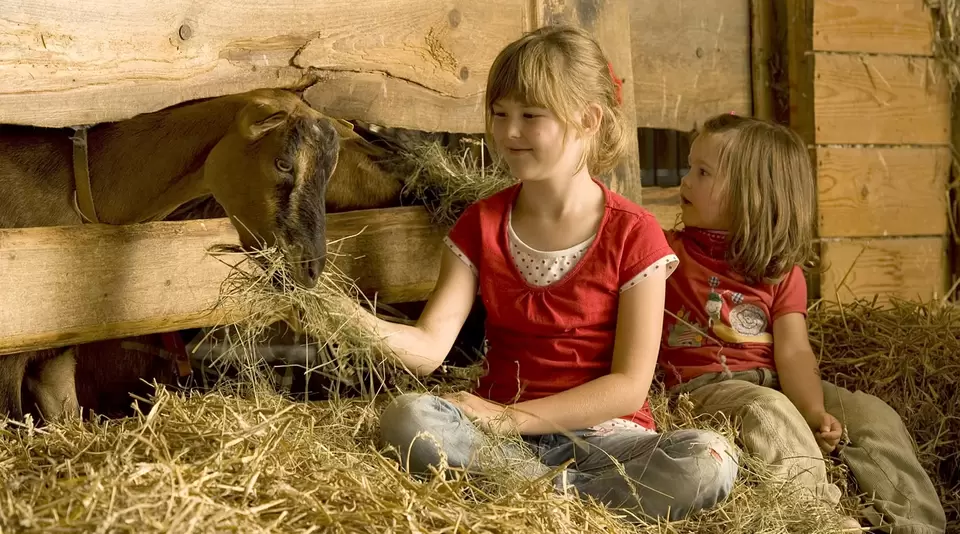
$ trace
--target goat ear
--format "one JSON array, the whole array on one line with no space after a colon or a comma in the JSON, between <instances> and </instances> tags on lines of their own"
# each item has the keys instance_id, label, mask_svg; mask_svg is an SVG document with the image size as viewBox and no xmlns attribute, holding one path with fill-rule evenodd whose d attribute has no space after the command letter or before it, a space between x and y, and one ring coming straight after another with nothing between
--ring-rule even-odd
<instances>
[{"instance_id":1,"label":"goat ear","mask_svg":"<svg viewBox=\"0 0 960 534\"><path fill-rule=\"evenodd\" d=\"M260 138L268 132L284 123L288 119L289 114L274 107L258 103L252 103L244 108L240 114L240 133L247 141L254 141Z\"/></svg>"}]
</instances>

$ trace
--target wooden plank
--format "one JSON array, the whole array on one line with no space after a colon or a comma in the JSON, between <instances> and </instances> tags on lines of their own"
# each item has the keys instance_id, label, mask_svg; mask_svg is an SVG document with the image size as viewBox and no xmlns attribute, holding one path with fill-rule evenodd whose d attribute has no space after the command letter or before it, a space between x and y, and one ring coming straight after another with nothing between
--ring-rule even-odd
<instances>
[{"instance_id":1,"label":"wooden plank","mask_svg":"<svg viewBox=\"0 0 960 534\"><path fill-rule=\"evenodd\" d=\"M899 239L875 239L832 241L822 243L822 261L825 271L822 276L821 297L827 300L847 302L855 298L871 299L876 295L880 301L888 301L890 297L927 301L934 297L942 298L947 289L947 262L945 253L946 241L945 237L922 237Z\"/></svg>"},{"instance_id":2,"label":"wooden plank","mask_svg":"<svg viewBox=\"0 0 960 534\"><path fill-rule=\"evenodd\" d=\"M662 128L689 131L712 115L733 111L742 114L751 114L751 95L750 0L717 0L713 2L680 2L676 0L636 0L631 2L630 23L637 125L641 127Z\"/></svg>"},{"instance_id":3,"label":"wooden plank","mask_svg":"<svg viewBox=\"0 0 960 534\"><path fill-rule=\"evenodd\" d=\"M303 75L319 76L323 83L313 94L329 114L393 126L416 127L422 122L438 130L482 132L478 104L490 63L503 45L521 35L529 18L529 2L522 0L469 1L393 0L298 2L290 0L224 1L160 0L130 3L123 0L19 0L0 17L0 122L56 127L119 120L189 100L240 92L259 87L296 85ZM410 113L412 104L423 105L417 116ZM366 108L355 100L365 99Z\"/></svg>"},{"instance_id":4,"label":"wooden plank","mask_svg":"<svg viewBox=\"0 0 960 534\"><path fill-rule=\"evenodd\" d=\"M613 66L618 77L624 79L623 92L624 128L628 133L628 140L623 160L609 175L602 177L611 189L636 202L640 203L642 186L639 162L639 149L637 137L634 133L637 129L636 109L634 87L631 80L635 79L629 28L631 14L629 0L611 0L600 2L593 0L577 0L562 2L550 0L536 0L538 17L532 21L536 27L552 24L569 24L581 27L593 34Z\"/></svg>"},{"instance_id":5,"label":"wooden plank","mask_svg":"<svg viewBox=\"0 0 960 534\"><path fill-rule=\"evenodd\" d=\"M857 52L932 56L933 26L931 14L924 0L816 0L814 7L813 46L817 51Z\"/></svg>"},{"instance_id":6,"label":"wooden plank","mask_svg":"<svg viewBox=\"0 0 960 534\"><path fill-rule=\"evenodd\" d=\"M950 100L949 83L934 59L898 56L865 56L842 54L816 53L815 59L814 100L817 144L939 144L949 144Z\"/></svg>"},{"instance_id":7,"label":"wooden plank","mask_svg":"<svg viewBox=\"0 0 960 534\"><path fill-rule=\"evenodd\" d=\"M946 196L951 164L951 153L948 147L847 148L819 147L817 151L817 165L819 232L820 237L868 237L885 236L940 235L948 232Z\"/></svg>"},{"instance_id":8,"label":"wooden plank","mask_svg":"<svg viewBox=\"0 0 960 534\"><path fill-rule=\"evenodd\" d=\"M219 296L220 286L230 268L206 253L209 246L219 243L237 243L236 233L225 218L196 221L152 223L126 226L97 225L0 230L0 331L0 354L24 350L56 347L105 339L213 325L236 316L240 310L226 308L210 313ZM378 300L388 302L423 300L431 292L437 275L440 235L423 208L414 207L329 214L327 228L333 263L356 281L371 299L378 290Z\"/></svg>"},{"instance_id":9,"label":"wooden plank","mask_svg":"<svg viewBox=\"0 0 960 534\"><path fill-rule=\"evenodd\" d=\"M648 187L643 189L643 201L642 206L653 214L664 229L672 229L677 226L681 212L680 207L680 196L679 187L662 188L660 187Z\"/></svg>"}]
</instances>

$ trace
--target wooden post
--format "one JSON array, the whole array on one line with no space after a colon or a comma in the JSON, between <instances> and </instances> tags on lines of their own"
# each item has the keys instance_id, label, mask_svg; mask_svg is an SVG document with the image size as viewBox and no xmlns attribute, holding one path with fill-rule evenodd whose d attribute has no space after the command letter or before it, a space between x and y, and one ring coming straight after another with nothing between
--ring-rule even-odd
<instances>
[{"instance_id":1,"label":"wooden post","mask_svg":"<svg viewBox=\"0 0 960 534\"><path fill-rule=\"evenodd\" d=\"M624 128L628 133L628 143L625 156L620 165L608 176L600 177L611 189L636 202L641 203L641 180L633 75L630 27L630 0L578 0L563 2L555 2L547 0L536 0L537 7L533 19L533 29L550 24L570 24L579 26L593 33L614 67L618 77L624 79L622 104L625 120Z\"/></svg>"},{"instance_id":2,"label":"wooden post","mask_svg":"<svg viewBox=\"0 0 960 534\"><path fill-rule=\"evenodd\" d=\"M816 173L814 97L814 56L812 52L812 38L813 0L777 0L775 6L776 12L776 20L781 21L786 25L786 39L784 50L786 58L789 111L789 126L798 133L808 146L812 165ZM822 265L810 271L807 276L808 298L815 299L820 298L821 273ZM814 247L816 255L821 256L821 247L818 240Z\"/></svg>"},{"instance_id":3,"label":"wooden post","mask_svg":"<svg viewBox=\"0 0 960 534\"><path fill-rule=\"evenodd\" d=\"M770 62L774 47L774 34L775 30L774 7L769 0L751 0L751 56L753 116L766 120L774 120L774 108L772 82L770 70Z\"/></svg>"}]
</instances>

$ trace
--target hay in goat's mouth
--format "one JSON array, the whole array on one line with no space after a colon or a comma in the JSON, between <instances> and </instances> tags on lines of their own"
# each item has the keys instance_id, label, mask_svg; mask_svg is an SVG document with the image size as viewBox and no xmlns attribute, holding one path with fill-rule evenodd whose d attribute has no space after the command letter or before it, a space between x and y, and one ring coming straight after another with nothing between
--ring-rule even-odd
<instances>
[{"instance_id":1,"label":"hay in goat's mouth","mask_svg":"<svg viewBox=\"0 0 960 534\"><path fill-rule=\"evenodd\" d=\"M474 202L500 191L518 182L499 165L491 165L483 160L482 140L465 139L462 151L458 154L438 142L426 142L405 147L400 153L405 162L404 183L404 194L423 202L436 224L445 227L452 226L464 209ZM482 155L477 156L474 149Z\"/></svg>"}]
</instances>

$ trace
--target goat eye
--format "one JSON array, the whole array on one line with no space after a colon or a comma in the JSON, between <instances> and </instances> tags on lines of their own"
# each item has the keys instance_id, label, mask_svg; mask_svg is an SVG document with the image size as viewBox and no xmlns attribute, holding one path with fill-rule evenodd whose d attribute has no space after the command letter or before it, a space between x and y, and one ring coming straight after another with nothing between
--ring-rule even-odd
<instances>
[{"instance_id":1,"label":"goat eye","mask_svg":"<svg viewBox=\"0 0 960 534\"><path fill-rule=\"evenodd\" d=\"M275 161L276 168L282 172L290 172L292 169L292 164L286 160L278 157Z\"/></svg>"}]
</instances>

